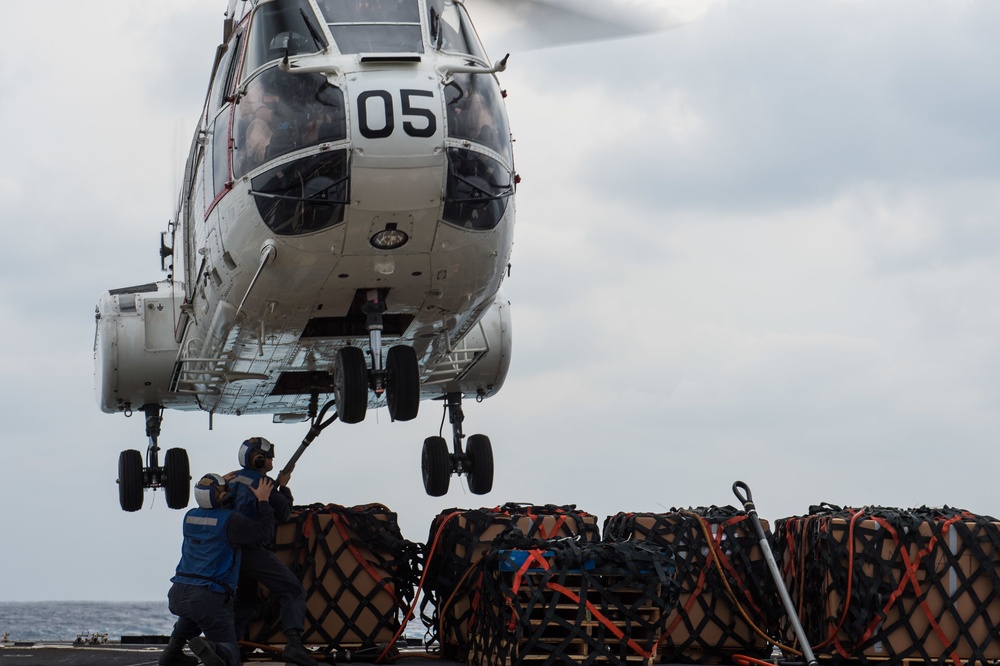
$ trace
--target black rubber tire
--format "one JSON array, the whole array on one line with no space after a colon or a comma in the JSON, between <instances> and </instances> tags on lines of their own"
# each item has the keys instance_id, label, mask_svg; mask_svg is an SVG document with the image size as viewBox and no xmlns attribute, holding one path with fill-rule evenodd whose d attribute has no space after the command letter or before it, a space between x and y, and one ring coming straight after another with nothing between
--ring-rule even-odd
<instances>
[{"instance_id":1,"label":"black rubber tire","mask_svg":"<svg viewBox=\"0 0 1000 666\"><path fill-rule=\"evenodd\" d=\"M142 509L143 499L143 461L142 456L138 450L125 450L120 453L118 465L118 486L121 509L128 512L134 512Z\"/></svg>"},{"instance_id":2,"label":"black rubber tire","mask_svg":"<svg viewBox=\"0 0 1000 666\"><path fill-rule=\"evenodd\" d=\"M492 448L490 440L486 435L475 434L468 437L466 453L470 463L470 470L468 476L469 489L473 494L482 495L492 491L494 471L494 462Z\"/></svg>"},{"instance_id":3,"label":"black rubber tire","mask_svg":"<svg viewBox=\"0 0 1000 666\"><path fill-rule=\"evenodd\" d=\"M387 407L392 421L409 421L416 417L418 413L420 400L420 374L416 354L412 347L400 345L389 348L385 365L387 377L386 390Z\"/></svg>"},{"instance_id":4,"label":"black rubber tire","mask_svg":"<svg viewBox=\"0 0 1000 666\"><path fill-rule=\"evenodd\" d=\"M185 509L189 503L191 487L191 481L189 461L186 450L182 448L172 448L166 451L163 483L168 507L172 509Z\"/></svg>"},{"instance_id":5,"label":"black rubber tire","mask_svg":"<svg viewBox=\"0 0 1000 666\"><path fill-rule=\"evenodd\" d=\"M334 366L334 391L336 408L339 420L345 423L358 423L364 420L368 404L368 369L364 353L359 347L347 346L337 351Z\"/></svg>"},{"instance_id":6,"label":"black rubber tire","mask_svg":"<svg viewBox=\"0 0 1000 666\"><path fill-rule=\"evenodd\" d=\"M425 490L428 495L436 497L445 495L449 488L452 469L452 459L444 438L439 436L433 436L425 439L423 444L421 464Z\"/></svg>"}]
</instances>

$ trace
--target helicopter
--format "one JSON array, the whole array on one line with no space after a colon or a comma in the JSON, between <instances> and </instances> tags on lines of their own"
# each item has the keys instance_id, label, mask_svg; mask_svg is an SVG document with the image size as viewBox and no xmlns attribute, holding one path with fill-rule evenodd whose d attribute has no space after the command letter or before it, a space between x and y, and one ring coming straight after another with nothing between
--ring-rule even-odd
<instances>
[{"instance_id":1,"label":"helicopter","mask_svg":"<svg viewBox=\"0 0 1000 666\"><path fill-rule=\"evenodd\" d=\"M274 423L311 423L304 446L334 419L350 425L364 420L369 410L385 406L392 421L413 420L423 399L441 400L452 427L451 448L442 436L426 437L420 456L424 488L431 497L447 494L451 475L466 475L470 492L485 495L493 486L493 450L488 435L463 433L463 399L488 399L502 388L510 365L512 340L510 303L501 286L510 269L517 183L510 129L498 76L508 59L490 62L462 0L229 0L204 106L185 163L177 207L160 240L159 257L167 279L103 292L96 307L95 393L104 413L144 414L148 444L145 461L138 450L122 451L117 465L121 509L139 511L145 488L164 488L169 508L186 508L191 484L186 450L169 448L159 464L159 438L165 410L203 410L211 415L271 414Z\"/></svg>"}]
</instances>

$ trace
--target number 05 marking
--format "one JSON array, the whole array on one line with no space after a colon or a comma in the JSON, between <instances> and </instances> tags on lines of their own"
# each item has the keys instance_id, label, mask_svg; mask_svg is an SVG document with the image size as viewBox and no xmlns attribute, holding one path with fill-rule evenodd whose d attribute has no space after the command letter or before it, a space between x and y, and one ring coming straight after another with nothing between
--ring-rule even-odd
<instances>
[{"instance_id":1,"label":"number 05 marking","mask_svg":"<svg viewBox=\"0 0 1000 666\"><path fill-rule=\"evenodd\" d=\"M384 90L363 91L357 99L359 130L364 138L374 139L387 138L394 132L395 124L392 93ZM432 110L413 106L412 98L434 98L432 91L409 89L400 89L402 115L404 119L402 125L404 131L409 137L428 138L433 136L437 129L437 120ZM369 121L369 101L377 98L381 100L385 120L381 127L372 127ZM407 117L421 120L416 123L406 120Z\"/></svg>"}]
</instances>

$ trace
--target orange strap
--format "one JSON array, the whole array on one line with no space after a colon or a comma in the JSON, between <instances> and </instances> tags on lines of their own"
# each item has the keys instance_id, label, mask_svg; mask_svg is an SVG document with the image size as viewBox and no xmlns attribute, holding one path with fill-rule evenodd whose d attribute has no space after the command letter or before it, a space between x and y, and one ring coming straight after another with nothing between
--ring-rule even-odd
<instances>
[{"instance_id":1,"label":"orange strap","mask_svg":"<svg viewBox=\"0 0 1000 666\"><path fill-rule=\"evenodd\" d=\"M385 581L385 576L380 575L371 565L369 561L354 544L352 539L348 533L347 528L343 516L331 510L330 514L333 523L349 550L361 566L371 577L375 583L379 585L390 594L394 601L398 606L399 602L393 586L388 585Z\"/></svg>"},{"instance_id":2,"label":"orange strap","mask_svg":"<svg viewBox=\"0 0 1000 666\"><path fill-rule=\"evenodd\" d=\"M611 621L607 618L588 600L585 605L594 617L596 618L616 636L620 641L624 636L624 632L620 629ZM559 584L549 581L546 585L548 588L558 592L572 599L579 604L582 598L571 590ZM628 638L626 642L633 651L645 659L652 657L652 652L644 650L634 639Z\"/></svg>"}]
</instances>

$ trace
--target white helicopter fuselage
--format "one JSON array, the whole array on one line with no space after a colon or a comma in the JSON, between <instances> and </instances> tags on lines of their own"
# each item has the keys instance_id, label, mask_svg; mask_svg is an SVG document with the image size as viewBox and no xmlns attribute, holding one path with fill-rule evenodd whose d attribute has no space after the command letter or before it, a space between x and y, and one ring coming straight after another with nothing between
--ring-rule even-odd
<instances>
[{"instance_id":1,"label":"white helicopter fuselage","mask_svg":"<svg viewBox=\"0 0 1000 666\"><path fill-rule=\"evenodd\" d=\"M373 341L412 347L418 361L422 399L456 393L482 399L502 386L510 360L511 329L508 303L500 287L509 267L513 239L515 178L501 90L479 47L449 50L442 26L463 29L466 40L475 39L461 6L449 0L410 0L419 10L420 48L383 53L341 53L337 33L353 26L332 16L335 0L258 3L233 25L225 48L221 48L206 104L187 163L178 211L164 254L173 258L170 279L152 285L108 291L99 302L95 353L98 401L104 412L127 412L148 405L231 414L268 413L277 421L304 420L332 391L334 357L345 346L360 347L376 368L383 352ZM317 46L295 53L296 25L270 20L289 9L308 8L306 37ZM362 311L367 296L385 304L377 337L373 338ZM284 39L284 52L271 59L260 53ZM278 146L282 124L297 134ZM413 21L385 21L383 26L406 24L415 35ZM369 405L378 405L384 396L372 391ZM271 146L255 145L266 134Z\"/></svg>"}]
</instances>

